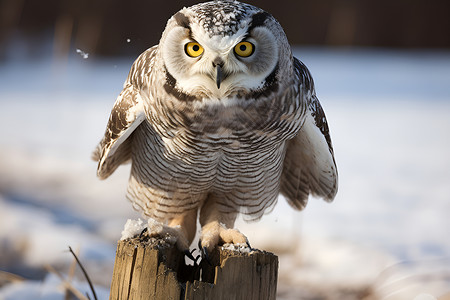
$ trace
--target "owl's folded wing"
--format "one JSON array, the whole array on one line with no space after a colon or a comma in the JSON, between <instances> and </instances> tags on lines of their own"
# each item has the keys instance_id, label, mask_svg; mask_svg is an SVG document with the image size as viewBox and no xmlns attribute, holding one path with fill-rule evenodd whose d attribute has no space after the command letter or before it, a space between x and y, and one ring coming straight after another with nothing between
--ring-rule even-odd
<instances>
[{"instance_id":1,"label":"owl's folded wing","mask_svg":"<svg viewBox=\"0 0 450 300\"><path fill-rule=\"evenodd\" d=\"M94 160L99 162L97 172L98 177L104 179L111 175L119 165L125 163L130 159L131 151L131 141L130 136L133 132L145 119L143 101L137 89L131 84L127 84L118 97L112 109L105 133L103 138L95 150L92 156Z\"/></svg>"},{"instance_id":2,"label":"owl's folded wing","mask_svg":"<svg viewBox=\"0 0 450 300\"><path fill-rule=\"evenodd\" d=\"M308 70L302 63L295 59L296 74L300 80L299 84L301 85L299 97L304 97L307 106L305 120L303 125L296 137L288 141L281 180L281 192L292 206L298 209L303 209L306 205L309 195L320 197L327 201L332 201L337 193L338 179L336 164L328 126L324 111L321 106L319 101L315 95L313 82Z\"/></svg>"}]
</instances>

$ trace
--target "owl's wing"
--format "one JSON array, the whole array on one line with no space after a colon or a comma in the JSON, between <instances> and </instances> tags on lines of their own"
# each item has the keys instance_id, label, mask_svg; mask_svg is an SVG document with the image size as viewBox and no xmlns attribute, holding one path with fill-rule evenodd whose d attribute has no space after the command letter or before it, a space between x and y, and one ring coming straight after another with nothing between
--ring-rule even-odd
<instances>
[{"instance_id":1,"label":"owl's wing","mask_svg":"<svg viewBox=\"0 0 450 300\"><path fill-rule=\"evenodd\" d=\"M131 141L129 137L136 128L145 120L145 116L143 106L143 101L139 94L139 91L131 84L126 84L123 90L118 97L112 109L104 136L103 138L93 153L93 159L98 162L97 176L104 179L111 175L120 164L124 163L130 159L131 149Z\"/></svg>"},{"instance_id":2,"label":"owl's wing","mask_svg":"<svg viewBox=\"0 0 450 300\"><path fill-rule=\"evenodd\" d=\"M97 176L104 179L111 175L119 165L128 161L131 157L131 140L130 136L134 131L146 118L144 111L144 101L141 95L141 89L146 86L146 80L152 69L157 50L157 45L143 52L134 62L124 86L124 88L116 100L112 109L104 136L92 155L93 160L98 161Z\"/></svg>"},{"instance_id":3,"label":"owl's wing","mask_svg":"<svg viewBox=\"0 0 450 300\"><path fill-rule=\"evenodd\" d=\"M287 141L287 147L281 180L281 192L292 206L300 210L306 206L309 194L322 198L327 201L332 201L337 193L338 180L337 169L334 157L334 153L328 127L327 121L323 110L315 94L313 80L306 66L294 57L295 71L299 86L300 93L299 97L303 97L307 105L305 120L303 125L296 137L291 140Z\"/></svg>"}]
</instances>

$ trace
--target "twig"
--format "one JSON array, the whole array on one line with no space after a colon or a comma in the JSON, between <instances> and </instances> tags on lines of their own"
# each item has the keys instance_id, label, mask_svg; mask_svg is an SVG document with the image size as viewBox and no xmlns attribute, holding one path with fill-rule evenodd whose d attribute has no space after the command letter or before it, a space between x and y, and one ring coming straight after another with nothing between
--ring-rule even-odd
<instances>
[{"instance_id":1,"label":"twig","mask_svg":"<svg viewBox=\"0 0 450 300\"><path fill-rule=\"evenodd\" d=\"M75 259L74 259L71 264L67 275L67 281L71 282L73 279L75 274L76 266L77 268L77 263ZM66 289L66 292L64 300L68 300L72 299L72 295L71 291ZM79 254L79 249L75 252Z\"/></svg>"},{"instance_id":2,"label":"twig","mask_svg":"<svg viewBox=\"0 0 450 300\"><path fill-rule=\"evenodd\" d=\"M69 290L77 297L81 300L90 300L86 297L77 289L69 282L55 269L50 265L45 265L45 268L50 272L54 274L58 277L59 277L63 284L66 289Z\"/></svg>"},{"instance_id":3,"label":"twig","mask_svg":"<svg viewBox=\"0 0 450 300\"><path fill-rule=\"evenodd\" d=\"M86 279L87 280L94 297L95 300L98 300L96 294L94 287L86 271L76 255L70 246L69 245L69 249L72 254L76 260L82 271Z\"/></svg>"},{"instance_id":4,"label":"twig","mask_svg":"<svg viewBox=\"0 0 450 300\"><path fill-rule=\"evenodd\" d=\"M77 261L75 260L73 260L71 264L67 275L68 275L68 279L70 282L73 278L74 277L77 264ZM79 247L76 252L78 255L80 252Z\"/></svg>"}]
</instances>

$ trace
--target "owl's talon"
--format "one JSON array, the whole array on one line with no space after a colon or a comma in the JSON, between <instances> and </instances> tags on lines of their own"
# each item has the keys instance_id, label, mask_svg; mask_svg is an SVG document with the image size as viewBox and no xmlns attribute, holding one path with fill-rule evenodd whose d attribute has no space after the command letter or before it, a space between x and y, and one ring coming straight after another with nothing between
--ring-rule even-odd
<instances>
[{"instance_id":1,"label":"owl's talon","mask_svg":"<svg viewBox=\"0 0 450 300\"><path fill-rule=\"evenodd\" d=\"M203 240L199 239L198 244L199 249L201 249L201 253L202 261L203 259L207 261L209 265L213 265L212 264L209 258L208 251L207 247L206 246L202 246L202 241Z\"/></svg>"},{"instance_id":2,"label":"owl's talon","mask_svg":"<svg viewBox=\"0 0 450 300\"><path fill-rule=\"evenodd\" d=\"M247 237L238 230L234 228L227 228L225 225L218 222L213 222L202 227L202 236L200 248L205 248L205 246L210 253L216 246L224 244L245 245L250 246Z\"/></svg>"},{"instance_id":3,"label":"owl's talon","mask_svg":"<svg viewBox=\"0 0 450 300\"><path fill-rule=\"evenodd\" d=\"M203 256L202 259L204 259L211 267L212 265L212 263L209 257L207 248L206 246L202 248L201 247Z\"/></svg>"},{"instance_id":4,"label":"owl's talon","mask_svg":"<svg viewBox=\"0 0 450 300\"><path fill-rule=\"evenodd\" d=\"M148 227L145 227L141 232L139 236L141 239L143 235L148 231Z\"/></svg>"},{"instance_id":5,"label":"owl's talon","mask_svg":"<svg viewBox=\"0 0 450 300\"><path fill-rule=\"evenodd\" d=\"M247 247L251 250L253 250L253 249L250 244L248 240L246 242Z\"/></svg>"}]
</instances>

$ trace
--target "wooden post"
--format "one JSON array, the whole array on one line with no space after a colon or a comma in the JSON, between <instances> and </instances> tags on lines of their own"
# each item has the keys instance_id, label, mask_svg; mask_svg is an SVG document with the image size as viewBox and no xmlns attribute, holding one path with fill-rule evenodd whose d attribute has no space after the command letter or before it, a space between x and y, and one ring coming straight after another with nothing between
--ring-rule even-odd
<instances>
[{"instance_id":1,"label":"wooden post","mask_svg":"<svg viewBox=\"0 0 450 300\"><path fill-rule=\"evenodd\" d=\"M209 258L210 262L203 260L199 266L185 266L184 254L180 253L175 247L161 239L137 237L118 242L110 295L110 300L123 299L159 299L163 300L172 299L180 300L227 299L248 299L253 300L276 299L276 293L278 269L278 258L274 254L254 249L250 251L228 250L218 246Z\"/></svg>"}]
</instances>

